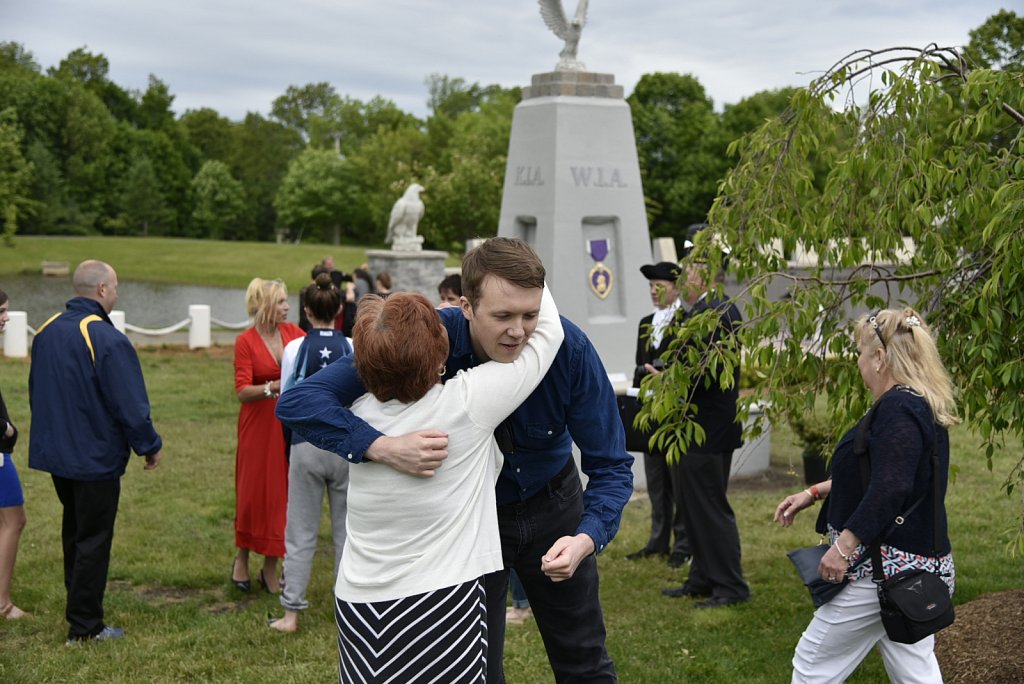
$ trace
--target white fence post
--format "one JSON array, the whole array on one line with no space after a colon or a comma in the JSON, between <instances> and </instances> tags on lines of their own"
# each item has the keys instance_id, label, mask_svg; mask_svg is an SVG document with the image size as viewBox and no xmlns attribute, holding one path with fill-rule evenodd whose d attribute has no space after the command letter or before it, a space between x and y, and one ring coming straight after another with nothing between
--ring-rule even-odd
<instances>
[{"instance_id":1,"label":"white fence post","mask_svg":"<svg viewBox=\"0 0 1024 684\"><path fill-rule=\"evenodd\" d=\"M5 356L12 358L23 358L28 356L28 334L27 313L22 311L8 311L9 319L5 328L3 350Z\"/></svg>"},{"instance_id":2,"label":"white fence post","mask_svg":"<svg viewBox=\"0 0 1024 684\"><path fill-rule=\"evenodd\" d=\"M125 312L122 310L112 310L108 315L112 323L117 330L123 334L126 334L125 319Z\"/></svg>"},{"instance_id":3,"label":"white fence post","mask_svg":"<svg viewBox=\"0 0 1024 684\"><path fill-rule=\"evenodd\" d=\"M190 321L189 336L189 349L203 348L207 348L211 346L211 310L209 305L190 305L188 309Z\"/></svg>"}]
</instances>

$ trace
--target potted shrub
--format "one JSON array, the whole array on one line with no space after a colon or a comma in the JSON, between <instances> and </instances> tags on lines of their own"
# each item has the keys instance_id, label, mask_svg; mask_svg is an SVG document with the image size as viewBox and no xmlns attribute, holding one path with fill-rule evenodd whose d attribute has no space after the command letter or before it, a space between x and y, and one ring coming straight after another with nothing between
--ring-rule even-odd
<instances>
[{"instance_id":1,"label":"potted shrub","mask_svg":"<svg viewBox=\"0 0 1024 684\"><path fill-rule=\"evenodd\" d=\"M789 423L795 435L803 448L802 455L805 483L809 485L824 481L828 476L828 460L830 455L828 451L832 438L832 429L828 422L814 414L794 414L789 416Z\"/></svg>"}]
</instances>

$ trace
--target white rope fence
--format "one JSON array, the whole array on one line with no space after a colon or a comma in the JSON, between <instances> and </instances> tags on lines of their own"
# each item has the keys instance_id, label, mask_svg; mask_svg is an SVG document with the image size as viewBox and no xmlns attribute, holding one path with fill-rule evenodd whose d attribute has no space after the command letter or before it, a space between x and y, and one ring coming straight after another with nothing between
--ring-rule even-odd
<instances>
[{"instance_id":1,"label":"white rope fence","mask_svg":"<svg viewBox=\"0 0 1024 684\"><path fill-rule=\"evenodd\" d=\"M123 333L129 332L154 337L167 335L188 328L188 345L190 349L207 348L211 346L211 326L216 325L219 329L236 330L244 330L252 324L249 320L237 323L227 322L212 318L209 305L189 305L188 310L188 318L163 328L146 328L126 323L125 312L120 310L111 310L109 317L116 329ZM14 358L24 358L28 356L28 338L37 334L37 330L28 325L26 311L8 311L10 319L3 334L3 356Z\"/></svg>"},{"instance_id":2,"label":"white rope fence","mask_svg":"<svg viewBox=\"0 0 1024 684\"><path fill-rule=\"evenodd\" d=\"M191 323L191 319L185 319L177 323L167 327L158 329L152 329L135 326L131 324L125 323L125 330L149 336L158 336L170 334L187 326Z\"/></svg>"}]
</instances>

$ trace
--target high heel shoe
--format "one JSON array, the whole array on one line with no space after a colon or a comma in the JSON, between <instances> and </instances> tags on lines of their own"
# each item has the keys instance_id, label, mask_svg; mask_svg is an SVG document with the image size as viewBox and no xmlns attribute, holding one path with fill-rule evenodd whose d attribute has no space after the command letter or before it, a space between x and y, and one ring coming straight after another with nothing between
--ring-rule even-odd
<instances>
[{"instance_id":1,"label":"high heel shoe","mask_svg":"<svg viewBox=\"0 0 1024 684\"><path fill-rule=\"evenodd\" d=\"M268 584L265 577L264 571L261 567L258 577L258 581L259 583L266 593L273 594L278 592L272 592L269 588Z\"/></svg>"},{"instance_id":2,"label":"high heel shoe","mask_svg":"<svg viewBox=\"0 0 1024 684\"><path fill-rule=\"evenodd\" d=\"M237 558L232 561L232 567L230 577L231 582L238 590L246 593L250 592L252 587L250 579L240 580L235 579L234 574L235 567L237 560Z\"/></svg>"}]
</instances>

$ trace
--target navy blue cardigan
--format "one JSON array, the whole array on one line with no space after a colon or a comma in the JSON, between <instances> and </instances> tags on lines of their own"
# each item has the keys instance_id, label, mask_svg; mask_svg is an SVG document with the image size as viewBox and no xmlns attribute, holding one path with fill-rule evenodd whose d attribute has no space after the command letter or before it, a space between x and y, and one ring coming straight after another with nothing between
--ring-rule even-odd
<instances>
[{"instance_id":1,"label":"navy blue cardigan","mask_svg":"<svg viewBox=\"0 0 1024 684\"><path fill-rule=\"evenodd\" d=\"M923 398L905 389L893 389L879 399L871 425L869 447L871 474L867 492L863 487L859 462L853 451L854 438L861 421L844 435L837 445L832 460L832 488L828 501L827 522L836 530L850 529L865 545L877 540L904 551L925 556L940 556L950 552L945 506L939 506L939 519L935 521L932 488L932 450L937 447L939 491L943 501L947 490L949 462L949 439L947 430L935 422L931 409ZM922 495L925 499L900 526L893 523L896 517L905 513ZM938 539L938 548L934 548L934 539Z\"/></svg>"}]
</instances>

